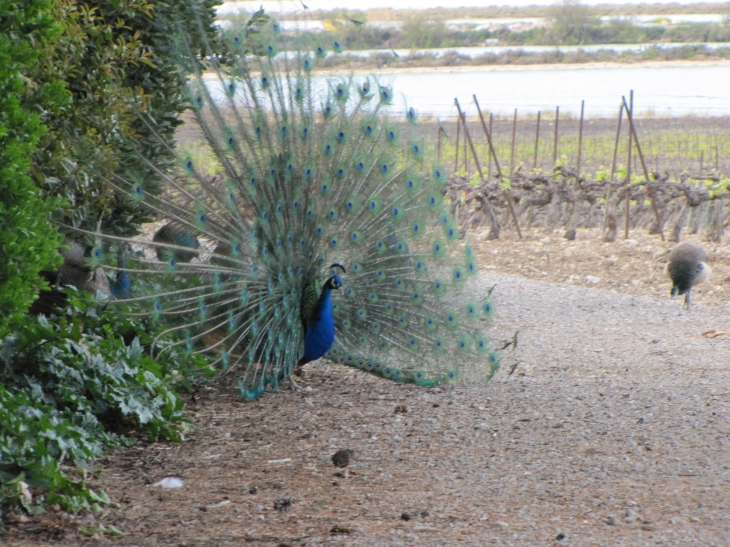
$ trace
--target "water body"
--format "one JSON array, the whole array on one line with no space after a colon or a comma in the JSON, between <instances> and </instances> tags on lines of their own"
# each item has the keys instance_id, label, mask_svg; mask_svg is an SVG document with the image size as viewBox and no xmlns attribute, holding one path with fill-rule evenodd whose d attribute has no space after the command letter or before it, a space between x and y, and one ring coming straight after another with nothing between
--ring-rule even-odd
<instances>
[{"instance_id":1,"label":"water body","mask_svg":"<svg viewBox=\"0 0 730 547\"><path fill-rule=\"evenodd\" d=\"M552 117L557 105L562 113L580 115L581 101L585 100L586 117L616 116L622 96L628 97L633 88L635 96L635 112L641 114L649 112L661 116L730 116L730 61L712 63L648 63L632 65L604 64L482 67L463 69L448 69L444 68L379 71L374 73L380 83L392 86L394 93L394 111L400 113L412 106L422 114L451 119L456 115L454 100L455 96L470 116L476 114L472 95L476 94L483 111L508 116L517 108L520 114L535 114L540 111ZM326 76L316 76L315 81L322 96L326 97ZM217 91L213 74L206 76L214 96L222 96ZM365 72L358 72L352 77L359 81L372 76Z\"/></svg>"},{"instance_id":2,"label":"water body","mask_svg":"<svg viewBox=\"0 0 730 547\"><path fill-rule=\"evenodd\" d=\"M630 90L635 90L635 112L667 116L695 115L702 116L730 116L730 61L716 63L643 64L631 65L599 64L563 66L559 65L486 67L477 69L459 70L435 69L420 71L392 71L379 77L382 82L392 83L400 108L404 108L406 95L408 104L421 112L441 117L455 116L454 97L470 113L475 113L472 95L476 94L482 110L502 115L511 115L516 107L520 113L554 112L556 105L563 112L580 115L581 100L585 100L585 114L590 117L617 115L622 95L628 98Z\"/></svg>"}]
</instances>

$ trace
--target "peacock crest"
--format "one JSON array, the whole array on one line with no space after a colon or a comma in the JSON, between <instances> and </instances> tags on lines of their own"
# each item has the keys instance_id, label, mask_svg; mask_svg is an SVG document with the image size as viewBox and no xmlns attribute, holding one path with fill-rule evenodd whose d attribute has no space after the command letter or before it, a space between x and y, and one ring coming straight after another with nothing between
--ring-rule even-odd
<instances>
[{"instance_id":1,"label":"peacock crest","mask_svg":"<svg viewBox=\"0 0 730 547\"><path fill-rule=\"evenodd\" d=\"M396 381L428 386L470 378L490 379L498 366L498 357L489 347L485 331L494 309L478 280L478 268L472 248L461 237L444 198L446 170L433 162L419 135L418 116L412 108L399 117L392 114L393 90L372 76L335 77L317 65L342 50L339 43L312 45L311 51L281 52L279 24L259 12L250 20L246 36L226 35L223 55L208 43L209 55L203 60L187 56L184 36L180 38L180 76L188 80L190 108L199 129L200 143L193 152L179 153L175 170L156 169L165 191L161 194L148 193L142 184L112 174L107 178L118 194L145 205L159 222L153 235L132 237L104 236L91 258L130 277L132 289L118 292L117 304L129 306L132 313L153 316L165 326L159 340L189 352L213 353L220 369L234 371L244 396L254 398L277 384L326 346L331 331L333 339L322 353L332 361Z\"/></svg>"}]
</instances>

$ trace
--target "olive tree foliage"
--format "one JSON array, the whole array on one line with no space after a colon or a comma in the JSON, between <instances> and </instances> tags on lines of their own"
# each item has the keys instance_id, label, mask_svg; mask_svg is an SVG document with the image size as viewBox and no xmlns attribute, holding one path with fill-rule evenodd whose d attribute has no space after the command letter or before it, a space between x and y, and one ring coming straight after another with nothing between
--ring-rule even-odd
<instances>
[{"instance_id":1,"label":"olive tree foliage","mask_svg":"<svg viewBox=\"0 0 730 547\"><path fill-rule=\"evenodd\" d=\"M445 24L441 21L428 21L427 12L423 14L418 13L405 21L401 29L402 38L401 47L422 49L423 48L435 48L442 47L449 34Z\"/></svg>"},{"instance_id":2,"label":"olive tree foliage","mask_svg":"<svg viewBox=\"0 0 730 547\"><path fill-rule=\"evenodd\" d=\"M600 25L600 19L595 10L588 6L581 4L579 0L564 0L560 3L550 7L548 18L550 22L549 35L553 43L569 45L578 45L592 43L592 34Z\"/></svg>"}]
</instances>

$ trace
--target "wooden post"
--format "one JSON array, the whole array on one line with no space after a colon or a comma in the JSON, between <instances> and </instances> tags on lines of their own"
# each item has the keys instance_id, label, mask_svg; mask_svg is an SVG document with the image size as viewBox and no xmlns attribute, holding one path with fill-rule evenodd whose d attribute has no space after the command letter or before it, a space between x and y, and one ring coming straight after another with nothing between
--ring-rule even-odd
<instances>
[{"instance_id":1,"label":"wooden post","mask_svg":"<svg viewBox=\"0 0 730 547\"><path fill-rule=\"evenodd\" d=\"M537 116L536 128L535 141L534 154L533 169L537 169L538 153L539 139L540 127L541 113L539 110Z\"/></svg>"},{"instance_id":2,"label":"wooden post","mask_svg":"<svg viewBox=\"0 0 730 547\"><path fill-rule=\"evenodd\" d=\"M466 133L467 129L466 124L466 118L465 113L462 112L461 117L462 124L464 128L465 138L463 142L463 149L464 163L465 173L468 181L469 177L469 167L468 163L467 144Z\"/></svg>"},{"instance_id":3,"label":"wooden post","mask_svg":"<svg viewBox=\"0 0 730 547\"><path fill-rule=\"evenodd\" d=\"M625 104L621 103L619 110L615 141L613 157L611 171L609 181L613 181L615 173L616 164L618 148L620 140L620 135L623 111L624 111L624 105ZM605 231L608 213L608 203L611 197L611 187L609 183L607 190L605 199L606 203L602 224L602 232Z\"/></svg>"},{"instance_id":4,"label":"wooden post","mask_svg":"<svg viewBox=\"0 0 730 547\"><path fill-rule=\"evenodd\" d=\"M494 149L492 140L491 135L491 125L492 117L490 113L490 129L488 129L485 122L479 105L475 93L473 96L478 112L483 129L486 135L492 159L494 160L495 166L497 173L497 177L501 178L502 174L500 166Z\"/></svg>"},{"instance_id":5,"label":"wooden post","mask_svg":"<svg viewBox=\"0 0 730 547\"><path fill-rule=\"evenodd\" d=\"M475 161L475 162L481 181L485 182L482 170L471 138L465 123L464 128L465 142L468 142L470 148ZM518 234L521 240L521 234L519 226L511 204L508 192L505 190L507 200L514 219ZM493 223L493 229L496 221L496 217L491 206L485 196L484 201L485 206L489 209L489 213ZM457 98L455 98L455 103L460 118L464 120L465 118L462 112Z\"/></svg>"},{"instance_id":6,"label":"wooden post","mask_svg":"<svg viewBox=\"0 0 730 547\"><path fill-rule=\"evenodd\" d=\"M461 118L459 114L457 119L456 138L456 142L455 146L456 150L455 157L455 162L454 173L458 172L459 152L460 126L461 128Z\"/></svg>"},{"instance_id":7,"label":"wooden post","mask_svg":"<svg viewBox=\"0 0 730 547\"><path fill-rule=\"evenodd\" d=\"M488 130L485 122L475 94L473 96L479 115L482 125L487 137L489 145L495 164L499 178L502 178L502 173L494 150L490 132ZM521 229L512 203L509 190L505 187L504 192L508 207L513 218L519 239L522 239ZM458 102L455 98L457 109L459 109ZM472 150L476 157L473 147Z\"/></svg>"},{"instance_id":8,"label":"wooden post","mask_svg":"<svg viewBox=\"0 0 730 547\"><path fill-rule=\"evenodd\" d=\"M717 235L717 243L720 244L722 243L723 231L724 227L723 220L723 196L721 195L716 198L715 210L715 214Z\"/></svg>"},{"instance_id":9,"label":"wooden post","mask_svg":"<svg viewBox=\"0 0 730 547\"><path fill-rule=\"evenodd\" d=\"M629 233L629 222L630 196L631 174L632 144L633 133L629 131L627 162L626 198L625 211L625 239L628 239ZM633 111L633 90L630 91L630 102L627 111L628 119L631 120Z\"/></svg>"},{"instance_id":10,"label":"wooden post","mask_svg":"<svg viewBox=\"0 0 730 547\"><path fill-rule=\"evenodd\" d=\"M578 157L577 162L577 173L580 177L581 162L582 158L582 135L583 131L584 109L584 105L586 101L582 100L581 107L581 113L579 127Z\"/></svg>"},{"instance_id":11,"label":"wooden post","mask_svg":"<svg viewBox=\"0 0 730 547\"><path fill-rule=\"evenodd\" d=\"M464 123L464 135L465 139L464 142L468 144L471 150L478 171L481 179L484 183L484 178L480 164L468 130L466 124ZM465 123L465 116L460 109L460 105L457 98L455 98L455 103L460 118Z\"/></svg>"},{"instance_id":12,"label":"wooden post","mask_svg":"<svg viewBox=\"0 0 730 547\"><path fill-rule=\"evenodd\" d=\"M489 112L489 135L493 135L493 113ZM492 161L492 156L491 151L488 155L489 161L489 171L488 175L490 179L491 177ZM483 119L482 122L483 124ZM489 142L488 145L489 147Z\"/></svg>"},{"instance_id":13,"label":"wooden post","mask_svg":"<svg viewBox=\"0 0 730 547\"><path fill-rule=\"evenodd\" d=\"M647 185L648 192L651 201L656 223L657 223L662 241L665 241L665 237L663 233L663 228L660 216L654 195L654 194L649 185L650 182L648 170L646 166L634 122L632 114L627 108L630 132L633 136L634 141L636 145L636 149L640 160ZM626 101L625 97L622 97L623 105L626 109Z\"/></svg>"},{"instance_id":14,"label":"wooden post","mask_svg":"<svg viewBox=\"0 0 730 547\"><path fill-rule=\"evenodd\" d=\"M715 170L716 172L719 171L718 166L718 148L717 135L715 135Z\"/></svg>"},{"instance_id":15,"label":"wooden post","mask_svg":"<svg viewBox=\"0 0 730 547\"><path fill-rule=\"evenodd\" d=\"M559 106L557 106L556 109L555 121L554 136L554 140L553 163L554 168L557 161L558 144L559 132L558 128L559 124Z\"/></svg>"},{"instance_id":16,"label":"wooden post","mask_svg":"<svg viewBox=\"0 0 730 547\"><path fill-rule=\"evenodd\" d=\"M515 109L514 113L512 130L511 143L510 166L509 172L510 176L514 173L514 166L515 144L516 135L517 113L517 109Z\"/></svg>"}]
</instances>

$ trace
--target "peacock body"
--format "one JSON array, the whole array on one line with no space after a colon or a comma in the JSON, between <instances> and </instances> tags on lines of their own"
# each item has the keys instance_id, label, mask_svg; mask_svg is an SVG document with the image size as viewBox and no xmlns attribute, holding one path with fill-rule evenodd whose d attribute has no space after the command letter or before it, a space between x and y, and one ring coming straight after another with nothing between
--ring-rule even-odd
<instances>
[{"instance_id":1,"label":"peacock body","mask_svg":"<svg viewBox=\"0 0 730 547\"><path fill-rule=\"evenodd\" d=\"M191 352L213 353L217 365L236 374L243 394L252 399L282 381L298 366L321 357L393 380L429 386L462 378L490 378L499 365L497 355L489 349L485 328L493 307L478 281L476 261L471 247L463 241L444 201L445 169L430 163L418 132L417 114L410 108L402 121L389 115L393 90L372 77L336 78L315 69L317 63L341 50L338 44L314 44L312 50L278 55L279 25L258 12L249 23L247 36L229 36L224 65L213 52L204 63L185 54L185 41L181 39L181 74L189 80L191 109L200 131L200 143L193 152L180 153L177 171L157 171L165 189L162 195L149 194L141 184L111 174L107 180L119 194L145 204L164 225L151 237L103 236L91 259L132 276L134 286L115 301L138 314L154 316L166 326L160 337ZM125 244L134 247L123 267L113 259Z\"/></svg>"}]
</instances>

